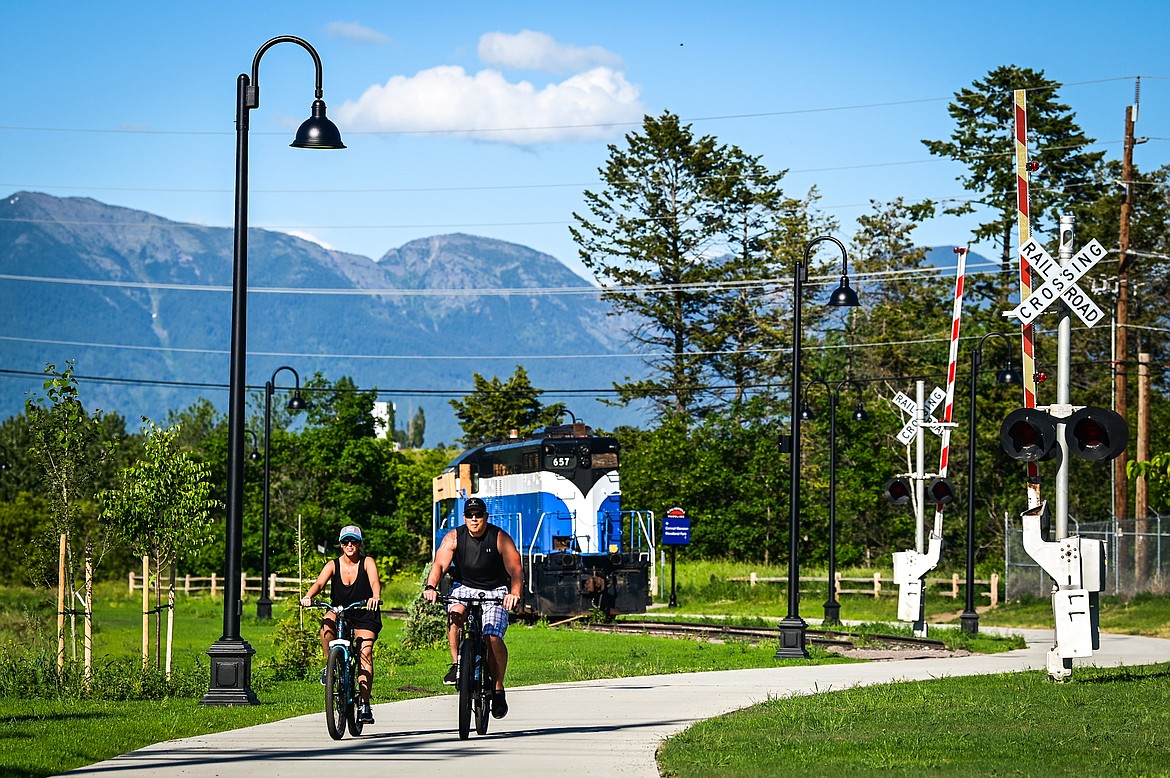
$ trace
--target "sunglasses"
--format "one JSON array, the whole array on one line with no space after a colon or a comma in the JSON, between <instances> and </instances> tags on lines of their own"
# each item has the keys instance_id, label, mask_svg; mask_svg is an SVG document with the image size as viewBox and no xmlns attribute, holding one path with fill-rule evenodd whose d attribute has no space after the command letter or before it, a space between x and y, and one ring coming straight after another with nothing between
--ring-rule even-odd
<instances>
[{"instance_id":1,"label":"sunglasses","mask_svg":"<svg viewBox=\"0 0 1170 778\"><path fill-rule=\"evenodd\" d=\"M465 518L482 519L486 517L486 513L482 511L476 511L472 512L468 512L464 514Z\"/></svg>"},{"instance_id":2,"label":"sunglasses","mask_svg":"<svg viewBox=\"0 0 1170 778\"><path fill-rule=\"evenodd\" d=\"M360 542L352 539L346 539L339 542L341 546L357 545Z\"/></svg>"}]
</instances>

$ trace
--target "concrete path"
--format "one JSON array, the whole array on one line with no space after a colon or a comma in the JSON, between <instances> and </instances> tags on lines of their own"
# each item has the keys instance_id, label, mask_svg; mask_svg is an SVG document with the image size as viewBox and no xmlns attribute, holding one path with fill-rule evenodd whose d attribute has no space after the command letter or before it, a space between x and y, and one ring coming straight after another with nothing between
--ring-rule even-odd
<instances>
[{"instance_id":1,"label":"concrete path","mask_svg":"<svg viewBox=\"0 0 1170 778\"><path fill-rule=\"evenodd\" d=\"M346 774L442 777L517 778L521 775L562 776L638 776L656 778L655 750L663 739L695 722L773 698L893 681L909 681L1046 668L1045 655L1052 642L1052 631L1010 630L1025 635L1030 647L1005 654L818 666L707 672L520 687L508 691L510 714L503 720L492 720L489 734L459 741L456 730L456 696L450 695L375 705L376 722L360 737L331 741L321 713L228 732L161 743L67 774L73 776L160 776L218 776L224 778L321 778L341 768ZM1087 662L1076 661L1074 667L1136 665L1170 661L1170 640L1102 634L1100 650Z\"/></svg>"}]
</instances>

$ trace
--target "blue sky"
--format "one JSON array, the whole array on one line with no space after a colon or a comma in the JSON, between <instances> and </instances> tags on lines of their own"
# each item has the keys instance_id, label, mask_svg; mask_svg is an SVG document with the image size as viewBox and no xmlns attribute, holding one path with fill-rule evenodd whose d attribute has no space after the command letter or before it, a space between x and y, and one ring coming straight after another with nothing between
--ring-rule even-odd
<instances>
[{"instance_id":1,"label":"blue sky","mask_svg":"<svg viewBox=\"0 0 1170 778\"><path fill-rule=\"evenodd\" d=\"M1125 107L1134 100L1134 76L1143 76L1137 134L1152 139L1136 148L1135 160L1143 169L1170 163L1170 52L1164 42L1170 8L1165 2L1065 3L985 2L971 4L838 2L610 2L309 3L292 0L279 3L4 2L0 9L0 41L7 65L4 116L0 120L0 193L31 189L61 196L85 196L193 223L231 227L233 202L235 82L266 39L295 34L312 43L323 59L325 100L349 147L345 152L309 152L287 148L312 99L313 62L301 48L285 43L266 52L260 67L261 106L251 114L250 224L307 235L334 248L375 258L411 239L459 231L512 241L552 254L582 273L567 227L606 158L606 146L639 127L642 115L673 111L696 130L760 155L772 170L789 169L785 189L798 196L815 184L846 239L871 200L961 197L957 165L930 157L919 140L947 138L953 128L945 108L954 93L1000 65L1031 66L1066 84L1060 95L1109 157L1120 158ZM930 245L966 244L972 222L947 217L922 225L917 240Z\"/></svg>"}]
</instances>

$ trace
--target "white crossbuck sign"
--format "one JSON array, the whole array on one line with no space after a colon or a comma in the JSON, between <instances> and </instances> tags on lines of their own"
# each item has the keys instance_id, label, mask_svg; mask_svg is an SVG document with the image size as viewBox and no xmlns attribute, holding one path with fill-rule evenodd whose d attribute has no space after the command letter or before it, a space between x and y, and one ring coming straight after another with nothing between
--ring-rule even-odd
<instances>
[{"instance_id":1,"label":"white crossbuck sign","mask_svg":"<svg viewBox=\"0 0 1170 778\"><path fill-rule=\"evenodd\" d=\"M916 402L904 393L898 392L893 399L894 404L910 415L910 419L900 431L896 437L903 445L908 445L913 438L920 424L927 426L935 433L941 435L945 427L942 423L929 416L945 398L946 394L942 389L935 387L928 398L926 410L927 418L919 420L918 416L919 410Z\"/></svg>"},{"instance_id":2,"label":"white crossbuck sign","mask_svg":"<svg viewBox=\"0 0 1170 778\"><path fill-rule=\"evenodd\" d=\"M1030 324L1057 299L1063 299L1085 325L1091 327L1103 318L1103 312L1085 292L1077 285L1077 281L1106 256L1106 249L1094 238L1064 264L1057 263L1033 237L1020 247L1020 253L1047 282L1034 290L1031 295L1012 310L1003 312L1004 316L1016 317L1023 324Z\"/></svg>"}]
</instances>

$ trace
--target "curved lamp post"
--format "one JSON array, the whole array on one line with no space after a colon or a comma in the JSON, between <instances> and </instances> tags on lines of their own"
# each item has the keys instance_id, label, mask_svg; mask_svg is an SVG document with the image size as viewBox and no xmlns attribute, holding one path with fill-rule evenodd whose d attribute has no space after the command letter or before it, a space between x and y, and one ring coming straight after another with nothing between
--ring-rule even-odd
<instances>
[{"instance_id":1,"label":"curved lamp post","mask_svg":"<svg viewBox=\"0 0 1170 778\"><path fill-rule=\"evenodd\" d=\"M840 286L832 292L827 304L836 307L854 307L859 305L857 293L849 287L846 248L838 239L830 236L819 236L807 244L803 261L795 262L793 300L793 345L791 391L791 446L789 532L788 613L779 625L780 643L775 658L809 658L805 644L806 622L799 616L799 551L800 447L801 395L800 372L802 343L801 302L802 284L807 281L807 266L814 248L819 242L830 241L838 247L842 256L842 273Z\"/></svg>"},{"instance_id":2,"label":"curved lamp post","mask_svg":"<svg viewBox=\"0 0 1170 778\"><path fill-rule=\"evenodd\" d=\"M848 384L854 387L858 394L858 403L852 414L852 421L863 422L869 418L861 398L862 386L852 379L843 379L834 389L819 379L811 379L805 387L805 395L814 382L826 387L830 405L830 420L829 429L830 437L829 500L829 538L828 567L829 591L828 598L824 605L824 624L840 624L840 605L836 597L836 537L837 533L836 512L836 413L841 389ZM806 401L802 407L801 418L806 421L816 419L815 413Z\"/></svg>"},{"instance_id":3,"label":"curved lamp post","mask_svg":"<svg viewBox=\"0 0 1170 778\"><path fill-rule=\"evenodd\" d=\"M293 396L286 405L287 410L294 412L307 409L308 405L301 397L299 383L299 375L296 370L288 366L281 366L274 371L270 379L265 385L265 433L262 549L261 594L257 602L257 619L269 621L272 617L272 602L269 596L268 582L269 578L270 495L270 476L271 406L277 374L285 369L294 375L295 387Z\"/></svg>"},{"instance_id":4,"label":"curved lamp post","mask_svg":"<svg viewBox=\"0 0 1170 778\"><path fill-rule=\"evenodd\" d=\"M260 459L261 455L258 448L258 436L251 430L245 430L252 444L252 450L249 452L248 457L251 461L256 461Z\"/></svg>"},{"instance_id":5,"label":"curved lamp post","mask_svg":"<svg viewBox=\"0 0 1170 778\"><path fill-rule=\"evenodd\" d=\"M975 502L976 456L976 388L979 370L982 360L982 348L987 338L994 336L1002 338L1008 344L1010 356L1011 340L1004 332L991 332L981 338L972 353L972 360L969 395L968 464L966 579L966 597L965 608L960 617L961 631L973 636L978 634L979 617L974 604L975 530L976 513ZM1010 357L1006 367L997 373L997 382L1003 384L1009 383L1022 384L1022 377L1011 368Z\"/></svg>"},{"instance_id":6,"label":"curved lamp post","mask_svg":"<svg viewBox=\"0 0 1170 778\"><path fill-rule=\"evenodd\" d=\"M210 687L200 704L215 705L257 704L258 700L250 687L251 659L255 651L240 635L240 620L242 609L241 574L246 368L246 327L248 195L248 136L250 111L259 107L259 66L263 54L277 44L286 42L298 44L311 55L315 66L315 98L311 107L311 116L298 129L291 147L314 149L345 149L337 128L327 117L323 96L321 60L314 48L300 37L278 36L264 43L255 53L250 76L241 73L237 78L236 127L235 207L228 427L228 467L225 533L225 562L223 635L206 651L210 658Z\"/></svg>"}]
</instances>

